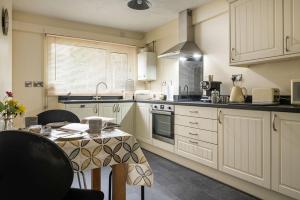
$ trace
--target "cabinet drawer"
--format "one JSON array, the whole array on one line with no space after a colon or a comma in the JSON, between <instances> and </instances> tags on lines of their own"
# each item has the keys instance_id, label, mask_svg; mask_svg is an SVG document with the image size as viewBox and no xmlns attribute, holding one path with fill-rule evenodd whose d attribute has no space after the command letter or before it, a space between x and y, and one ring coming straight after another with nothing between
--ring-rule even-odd
<instances>
[{"instance_id":1,"label":"cabinet drawer","mask_svg":"<svg viewBox=\"0 0 300 200\"><path fill-rule=\"evenodd\" d=\"M217 119L217 108L210 108L202 107L184 106L175 106L175 114L178 115L190 116L195 117L199 117L211 119Z\"/></svg>"},{"instance_id":2,"label":"cabinet drawer","mask_svg":"<svg viewBox=\"0 0 300 200\"><path fill-rule=\"evenodd\" d=\"M207 166L217 169L217 145L212 144L203 142L196 140L180 136L176 136L177 150L177 154L182 156L193 160Z\"/></svg>"},{"instance_id":3,"label":"cabinet drawer","mask_svg":"<svg viewBox=\"0 0 300 200\"><path fill-rule=\"evenodd\" d=\"M200 140L204 142L212 143L213 144L217 144L217 132L203 130L201 129L192 128L179 125L175 125L175 134L178 135L179 135L193 139Z\"/></svg>"},{"instance_id":4,"label":"cabinet drawer","mask_svg":"<svg viewBox=\"0 0 300 200\"><path fill-rule=\"evenodd\" d=\"M187 116L175 115L175 123L176 125L180 125L189 127L193 128L202 129L210 131L217 131L217 120L201 118L189 117Z\"/></svg>"}]
</instances>

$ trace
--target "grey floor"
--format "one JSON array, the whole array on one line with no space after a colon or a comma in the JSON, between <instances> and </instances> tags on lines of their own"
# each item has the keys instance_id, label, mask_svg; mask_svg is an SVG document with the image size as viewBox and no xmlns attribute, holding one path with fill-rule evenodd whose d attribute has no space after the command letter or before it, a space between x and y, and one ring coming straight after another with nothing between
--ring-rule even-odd
<instances>
[{"instance_id":1,"label":"grey floor","mask_svg":"<svg viewBox=\"0 0 300 200\"><path fill-rule=\"evenodd\" d=\"M195 172L147 151L143 151L154 173L154 184L152 188L146 188L145 193L145 200L254 200L257 199L240 191L216 181L201 174ZM127 200L140 200L140 187L127 186ZM105 200L108 200L107 196L108 190L108 176L111 168L102 168L102 190L105 194ZM90 175L87 171L86 177L89 189L90 187ZM74 180L73 187L78 187L78 183L75 177Z\"/></svg>"}]
</instances>

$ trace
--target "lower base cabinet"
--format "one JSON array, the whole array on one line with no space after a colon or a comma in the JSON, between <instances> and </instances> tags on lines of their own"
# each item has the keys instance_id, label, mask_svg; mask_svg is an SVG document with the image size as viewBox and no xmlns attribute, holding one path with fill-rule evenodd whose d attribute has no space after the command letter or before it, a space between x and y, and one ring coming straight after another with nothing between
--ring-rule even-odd
<instances>
[{"instance_id":1,"label":"lower base cabinet","mask_svg":"<svg viewBox=\"0 0 300 200\"><path fill-rule=\"evenodd\" d=\"M273 113L272 136L272 189L278 192L296 199L300 199L300 114L284 113Z\"/></svg>"},{"instance_id":2,"label":"lower base cabinet","mask_svg":"<svg viewBox=\"0 0 300 200\"><path fill-rule=\"evenodd\" d=\"M271 151L270 153L271 145L271 132L270 128L271 120L271 113L258 111L241 110L219 109L219 128L218 126L219 133L219 170L231 175L263 187L270 189L271 176L270 178L271 170Z\"/></svg>"},{"instance_id":3,"label":"lower base cabinet","mask_svg":"<svg viewBox=\"0 0 300 200\"><path fill-rule=\"evenodd\" d=\"M150 144L152 144L152 119L151 108L151 104L143 103L138 103L137 102L135 111L136 117L136 126L135 135L137 139L143 142Z\"/></svg>"},{"instance_id":4,"label":"lower base cabinet","mask_svg":"<svg viewBox=\"0 0 300 200\"><path fill-rule=\"evenodd\" d=\"M195 161L210 167L217 169L217 163L218 159L217 156L218 150L218 146L213 144L208 143L193 139L185 137L178 135L176 135L177 154L186 158L188 158Z\"/></svg>"}]
</instances>

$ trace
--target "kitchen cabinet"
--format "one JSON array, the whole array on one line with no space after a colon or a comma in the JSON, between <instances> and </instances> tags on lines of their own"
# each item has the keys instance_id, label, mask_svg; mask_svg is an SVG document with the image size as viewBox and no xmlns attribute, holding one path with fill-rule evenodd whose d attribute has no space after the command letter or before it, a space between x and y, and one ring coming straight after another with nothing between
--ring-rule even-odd
<instances>
[{"instance_id":1,"label":"kitchen cabinet","mask_svg":"<svg viewBox=\"0 0 300 200\"><path fill-rule=\"evenodd\" d=\"M112 118L116 119L113 122L121 125L120 129L126 132L133 134L134 132L134 126L133 128L134 122L132 119L133 119L134 115L133 111L134 107L133 103L103 103L99 104L99 116Z\"/></svg>"},{"instance_id":2,"label":"kitchen cabinet","mask_svg":"<svg viewBox=\"0 0 300 200\"><path fill-rule=\"evenodd\" d=\"M93 116L98 116L98 104L65 104L65 109L69 111L74 113L75 114L80 118L78 119L82 119L86 117Z\"/></svg>"},{"instance_id":3,"label":"kitchen cabinet","mask_svg":"<svg viewBox=\"0 0 300 200\"><path fill-rule=\"evenodd\" d=\"M135 115L136 113L136 131L135 135L137 139L149 144L152 144L152 119L151 108L151 104L141 103L137 103L136 106Z\"/></svg>"},{"instance_id":4,"label":"kitchen cabinet","mask_svg":"<svg viewBox=\"0 0 300 200\"><path fill-rule=\"evenodd\" d=\"M219 109L219 122L218 128L219 142L218 140L219 148L219 170L239 178L266 188L270 189L270 181L271 167L270 169L271 156L270 152L271 134L270 126L271 116L270 112L223 109Z\"/></svg>"},{"instance_id":5,"label":"kitchen cabinet","mask_svg":"<svg viewBox=\"0 0 300 200\"><path fill-rule=\"evenodd\" d=\"M142 52L138 54L138 80L141 81L152 81L156 80L156 73L157 57L156 53L152 52Z\"/></svg>"},{"instance_id":6,"label":"kitchen cabinet","mask_svg":"<svg viewBox=\"0 0 300 200\"><path fill-rule=\"evenodd\" d=\"M285 45L284 52L286 54L291 54L300 53L300 11L299 13L300 7L300 1L298 0L284 0L284 36L285 40L284 45Z\"/></svg>"},{"instance_id":7,"label":"kitchen cabinet","mask_svg":"<svg viewBox=\"0 0 300 200\"><path fill-rule=\"evenodd\" d=\"M276 191L296 199L300 199L300 172L299 174L300 165L300 114L288 113L272 113L273 120L272 129L272 189Z\"/></svg>"},{"instance_id":8,"label":"kitchen cabinet","mask_svg":"<svg viewBox=\"0 0 300 200\"><path fill-rule=\"evenodd\" d=\"M230 63L233 65L237 63L242 63L246 61L254 61L258 59L268 58L283 55L283 0L238 0L236 1L231 1L230 6Z\"/></svg>"},{"instance_id":9,"label":"kitchen cabinet","mask_svg":"<svg viewBox=\"0 0 300 200\"><path fill-rule=\"evenodd\" d=\"M217 108L208 108L189 106L175 106L175 149L177 154L181 156L210 167L217 169L218 165L217 124Z\"/></svg>"}]
</instances>

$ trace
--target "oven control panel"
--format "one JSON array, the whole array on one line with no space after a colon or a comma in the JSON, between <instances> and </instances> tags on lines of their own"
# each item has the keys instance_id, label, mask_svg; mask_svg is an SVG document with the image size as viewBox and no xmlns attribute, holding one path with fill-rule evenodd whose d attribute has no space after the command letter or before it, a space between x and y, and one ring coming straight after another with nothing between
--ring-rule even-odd
<instances>
[{"instance_id":1,"label":"oven control panel","mask_svg":"<svg viewBox=\"0 0 300 200\"><path fill-rule=\"evenodd\" d=\"M160 104L153 104L152 106L152 110L167 111L174 112L174 105Z\"/></svg>"}]
</instances>

